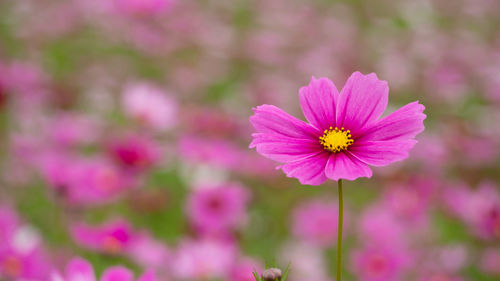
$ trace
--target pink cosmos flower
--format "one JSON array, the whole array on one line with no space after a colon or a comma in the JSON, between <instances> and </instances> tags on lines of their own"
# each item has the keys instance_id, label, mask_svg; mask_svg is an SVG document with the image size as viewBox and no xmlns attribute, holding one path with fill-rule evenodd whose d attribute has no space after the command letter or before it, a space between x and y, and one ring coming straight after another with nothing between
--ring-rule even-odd
<instances>
[{"instance_id":1,"label":"pink cosmos flower","mask_svg":"<svg viewBox=\"0 0 500 281\"><path fill-rule=\"evenodd\" d=\"M245 220L246 216L246 206L251 196L246 189L236 184L224 184L222 185L201 187L195 190L190 196L187 203L186 209L189 218L197 230L205 234L223 234L242 224Z\"/></svg>"},{"instance_id":2,"label":"pink cosmos flower","mask_svg":"<svg viewBox=\"0 0 500 281\"><path fill-rule=\"evenodd\" d=\"M451 245L441 246L434 248L425 248L425 250L420 252L421 256L419 258L419 273L423 276L428 274L445 273L451 274L458 273L463 269L469 265L469 254L465 244L449 244Z\"/></svg>"},{"instance_id":3,"label":"pink cosmos flower","mask_svg":"<svg viewBox=\"0 0 500 281\"><path fill-rule=\"evenodd\" d=\"M165 130L174 126L177 121L177 104L174 99L162 90L153 85L145 83L131 84L124 90L122 103L125 113L131 118L148 127L159 130Z\"/></svg>"},{"instance_id":4,"label":"pink cosmos flower","mask_svg":"<svg viewBox=\"0 0 500 281\"><path fill-rule=\"evenodd\" d=\"M41 240L37 232L31 227L27 225L22 225L15 211L7 206L0 206L0 279L5 280L43 280L48 277L49 273L50 265L48 257L42 245Z\"/></svg>"},{"instance_id":5,"label":"pink cosmos flower","mask_svg":"<svg viewBox=\"0 0 500 281\"><path fill-rule=\"evenodd\" d=\"M393 281L400 280L401 276L408 267L410 262L410 255L404 251L397 247L391 246L387 247L383 246L372 246L370 247L355 251L352 256L353 273L357 275L360 281Z\"/></svg>"},{"instance_id":6,"label":"pink cosmos flower","mask_svg":"<svg viewBox=\"0 0 500 281\"><path fill-rule=\"evenodd\" d=\"M258 262L254 260L249 258L245 258L240 261L232 267L229 280L236 281L254 281L255 279L253 275L254 270L257 270L257 272L262 272L263 268L263 266Z\"/></svg>"},{"instance_id":7,"label":"pink cosmos flower","mask_svg":"<svg viewBox=\"0 0 500 281\"><path fill-rule=\"evenodd\" d=\"M86 248L109 254L121 254L128 250L134 238L134 234L132 228L127 222L120 220L116 220L97 226L93 226L81 223L73 225L71 232L73 238L77 244Z\"/></svg>"},{"instance_id":8,"label":"pink cosmos flower","mask_svg":"<svg viewBox=\"0 0 500 281\"><path fill-rule=\"evenodd\" d=\"M0 249L0 279L5 280L44 280L49 276L50 265L48 262L48 255L38 246L31 249L25 249L17 247L14 242L9 248Z\"/></svg>"},{"instance_id":9,"label":"pink cosmos flower","mask_svg":"<svg viewBox=\"0 0 500 281\"><path fill-rule=\"evenodd\" d=\"M164 11L172 6L175 2L175 0L114 0L115 4L120 11L130 15L144 16L157 14Z\"/></svg>"},{"instance_id":10,"label":"pink cosmos flower","mask_svg":"<svg viewBox=\"0 0 500 281\"><path fill-rule=\"evenodd\" d=\"M257 155L249 153L233 143L226 140L207 137L200 137L192 135L182 137L179 141L179 152L183 157L186 162L199 164L204 163L208 165L230 171L247 175L269 175L272 162ZM195 147L198 149L191 149Z\"/></svg>"},{"instance_id":11,"label":"pink cosmos flower","mask_svg":"<svg viewBox=\"0 0 500 281\"><path fill-rule=\"evenodd\" d=\"M485 272L489 274L500 276L500 252L498 249L492 248L487 248L483 253L481 257L480 264L480 268Z\"/></svg>"},{"instance_id":12,"label":"pink cosmos flower","mask_svg":"<svg viewBox=\"0 0 500 281\"><path fill-rule=\"evenodd\" d=\"M159 145L152 139L137 135L128 135L121 139L112 140L109 146L109 151L111 155L121 166L135 170L141 170L146 169L157 163L161 157L161 150Z\"/></svg>"},{"instance_id":13,"label":"pink cosmos flower","mask_svg":"<svg viewBox=\"0 0 500 281\"><path fill-rule=\"evenodd\" d=\"M328 280L328 268L325 256L324 249L320 247L315 247L309 243L290 241L284 245L280 258L283 261L289 262L293 267L293 271L290 273L294 280L308 280L321 281Z\"/></svg>"},{"instance_id":14,"label":"pink cosmos flower","mask_svg":"<svg viewBox=\"0 0 500 281\"><path fill-rule=\"evenodd\" d=\"M99 134L99 125L97 121L86 116L66 113L62 114L58 114L51 120L49 128L52 140L58 145L65 146L71 146L81 144L88 144L95 140L97 135Z\"/></svg>"},{"instance_id":15,"label":"pink cosmos flower","mask_svg":"<svg viewBox=\"0 0 500 281\"><path fill-rule=\"evenodd\" d=\"M94 272L93 266L87 261L81 258L74 258L67 264L66 269L63 275L59 273L54 273L52 276L51 281L97 281L96 276ZM114 266L106 269L103 273L99 281L131 281L135 280L132 271L122 266ZM151 271L146 271L143 275L138 278L137 281L155 281L156 279L155 274Z\"/></svg>"},{"instance_id":16,"label":"pink cosmos flower","mask_svg":"<svg viewBox=\"0 0 500 281\"><path fill-rule=\"evenodd\" d=\"M478 190L471 190L464 186L451 187L444 191L444 199L449 208L452 213L460 218L469 226L471 231L479 237L486 240L497 239L500 237L500 195L494 182L486 181L479 184Z\"/></svg>"},{"instance_id":17,"label":"pink cosmos flower","mask_svg":"<svg viewBox=\"0 0 500 281\"><path fill-rule=\"evenodd\" d=\"M359 235L362 241L377 245L404 245L406 234L404 226L397 219L394 213L380 204L376 204L365 209L360 219L359 228Z\"/></svg>"},{"instance_id":18,"label":"pink cosmos flower","mask_svg":"<svg viewBox=\"0 0 500 281\"><path fill-rule=\"evenodd\" d=\"M76 243L80 246L85 248L107 254L127 256L139 265L149 268L163 270L170 258L170 254L166 245L153 238L148 232L134 230L129 223L123 220L114 220L96 226L80 223L74 224L71 229L71 234Z\"/></svg>"},{"instance_id":19,"label":"pink cosmos flower","mask_svg":"<svg viewBox=\"0 0 500 281\"><path fill-rule=\"evenodd\" d=\"M383 203L388 210L394 214L404 225L409 224L415 230L419 226L423 226L427 223L428 217L428 212L431 202L433 192L438 185L437 181L427 176L425 179L419 178L414 178L406 182L400 182L391 184L389 189L387 189L384 195Z\"/></svg>"},{"instance_id":20,"label":"pink cosmos flower","mask_svg":"<svg viewBox=\"0 0 500 281\"><path fill-rule=\"evenodd\" d=\"M415 136L424 130L423 120L427 117L423 112L424 106L415 102L406 105L386 117L379 119L385 110L388 102L388 86L386 81L379 80L375 74L364 75L356 71L350 77L339 95L334 83L325 78L317 79L313 78L309 85L300 89L299 93L302 110L309 123L304 122L271 105L261 105L254 109L255 113L249 120L257 131L253 136L250 148L256 147L258 153L276 161L283 163L280 167L288 177L296 177L302 184L319 185L327 179L337 180L341 179L352 180L361 177L371 177L372 172L369 166L385 166L408 157L409 152L416 142Z\"/></svg>"},{"instance_id":21,"label":"pink cosmos flower","mask_svg":"<svg viewBox=\"0 0 500 281\"><path fill-rule=\"evenodd\" d=\"M40 159L40 169L43 176L68 202L83 205L88 205L104 203L108 202L116 198L125 191L132 187L135 179L130 173L126 173L108 161L100 158L87 159L83 158L69 156L62 153L49 153Z\"/></svg>"},{"instance_id":22,"label":"pink cosmos flower","mask_svg":"<svg viewBox=\"0 0 500 281\"><path fill-rule=\"evenodd\" d=\"M181 243L172 260L172 265L171 272L177 280L203 280L224 279L229 274L237 256L237 253L234 245L216 240L202 240L196 241L188 240Z\"/></svg>"},{"instance_id":23,"label":"pink cosmos flower","mask_svg":"<svg viewBox=\"0 0 500 281\"><path fill-rule=\"evenodd\" d=\"M305 204L296 209L293 216L293 233L298 237L319 246L330 246L337 240L338 220L338 206L334 203L330 203L318 201L313 201Z\"/></svg>"},{"instance_id":24,"label":"pink cosmos flower","mask_svg":"<svg viewBox=\"0 0 500 281\"><path fill-rule=\"evenodd\" d=\"M0 243L0 248L6 245L13 235L15 231L19 226L19 219L15 211L10 208L11 207L0 206L0 241L2 241L2 243Z\"/></svg>"},{"instance_id":25,"label":"pink cosmos flower","mask_svg":"<svg viewBox=\"0 0 500 281\"><path fill-rule=\"evenodd\" d=\"M444 273L440 272L441 273L437 273L427 274L420 278L419 281L464 281L464 279L458 276L453 275L448 273Z\"/></svg>"},{"instance_id":26,"label":"pink cosmos flower","mask_svg":"<svg viewBox=\"0 0 500 281\"><path fill-rule=\"evenodd\" d=\"M147 233L138 233L134 238L128 247L126 255L132 260L138 264L144 267L156 269L158 271L165 271L165 265L169 263L170 259L170 253L165 243L156 240Z\"/></svg>"}]
</instances>

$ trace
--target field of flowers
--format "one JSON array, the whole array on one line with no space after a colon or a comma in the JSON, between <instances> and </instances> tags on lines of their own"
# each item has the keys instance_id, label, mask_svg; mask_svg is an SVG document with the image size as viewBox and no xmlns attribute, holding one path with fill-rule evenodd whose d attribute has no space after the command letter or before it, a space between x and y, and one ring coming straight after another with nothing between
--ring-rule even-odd
<instances>
[{"instance_id":1,"label":"field of flowers","mask_svg":"<svg viewBox=\"0 0 500 281\"><path fill-rule=\"evenodd\" d=\"M253 281L252 271L262 272L266 267L290 268L289 281L336 281L339 204L337 180L343 179L343 281L500 281L500 1L490 0L336 0L0 0L0 281ZM386 110L387 84L390 90Z\"/></svg>"}]
</instances>

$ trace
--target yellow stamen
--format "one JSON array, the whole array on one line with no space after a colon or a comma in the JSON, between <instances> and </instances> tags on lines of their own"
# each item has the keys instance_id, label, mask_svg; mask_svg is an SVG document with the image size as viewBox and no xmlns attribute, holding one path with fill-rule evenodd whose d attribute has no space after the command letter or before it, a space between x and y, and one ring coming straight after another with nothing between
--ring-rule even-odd
<instances>
[{"instance_id":1,"label":"yellow stamen","mask_svg":"<svg viewBox=\"0 0 500 281\"><path fill-rule=\"evenodd\" d=\"M345 130L343 127L339 129L338 127L330 127L329 130L325 130L323 136L319 137L319 141L325 150L336 153L342 151L346 150L354 141L351 135L350 130Z\"/></svg>"}]
</instances>

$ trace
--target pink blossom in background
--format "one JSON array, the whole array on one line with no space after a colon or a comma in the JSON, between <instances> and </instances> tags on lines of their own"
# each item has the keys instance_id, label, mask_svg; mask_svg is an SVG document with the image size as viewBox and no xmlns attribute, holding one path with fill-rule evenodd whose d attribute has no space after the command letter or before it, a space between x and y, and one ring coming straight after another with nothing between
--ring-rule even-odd
<instances>
[{"instance_id":1,"label":"pink blossom in background","mask_svg":"<svg viewBox=\"0 0 500 281\"><path fill-rule=\"evenodd\" d=\"M40 279L45 280L49 275L51 266L48 262L47 255L40 248L29 249L31 250L18 249L12 245L8 248L0 249L0 277L5 278L8 280L33 280Z\"/></svg>"},{"instance_id":2,"label":"pink blossom in background","mask_svg":"<svg viewBox=\"0 0 500 281\"><path fill-rule=\"evenodd\" d=\"M123 167L141 171L145 169L150 168L154 165L161 159L162 153L160 146L153 138L149 138L145 136L135 135L128 135L121 138L117 138L110 141L108 148L109 152L114 160Z\"/></svg>"},{"instance_id":3,"label":"pink blossom in background","mask_svg":"<svg viewBox=\"0 0 500 281\"><path fill-rule=\"evenodd\" d=\"M183 136L179 142L179 153L188 160L195 162L203 162L220 167L227 168L231 167L236 168L236 163L240 161L241 150L236 147L231 143L226 140L215 139L213 138L190 136ZM196 147L196 150L191 148Z\"/></svg>"},{"instance_id":4,"label":"pink blossom in background","mask_svg":"<svg viewBox=\"0 0 500 281\"><path fill-rule=\"evenodd\" d=\"M457 186L446 189L444 193L445 201L453 214L457 216L465 222L469 227L471 232L475 234L479 237L488 240L500 238L500 195L495 184L486 180L480 184L476 190L470 190L465 186Z\"/></svg>"},{"instance_id":5,"label":"pink blossom in background","mask_svg":"<svg viewBox=\"0 0 500 281\"><path fill-rule=\"evenodd\" d=\"M122 104L124 112L131 118L140 124L150 128L162 131L171 128L177 124L177 116L178 106L173 97L156 86L145 83L129 84L124 90Z\"/></svg>"},{"instance_id":6,"label":"pink blossom in background","mask_svg":"<svg viewBox=\"0 0 500 281\"><path fill-rule=\"evenodd\" d=\"M39 160L38 167L39 172L44 180L48 183L48 187L52 188L65 196L72 183L73 177L75 170L73 157L62 152L49 152L42 155Z\"/></svg>"},{"instance_id":7,"label":"pink blossom in background","mask_svg":"<svg viewBox=\"0 0 500 281\"><path fill-rule=\"evenodd\" d=\"M225 169L246 175L268 175L273 172L273 166L271 162L261 157L255 157L255 155L227 140L223 139L196 136L192 135L185 135L179 141L179 152L186 162L198 164L202 163L219 168ZM196 147L196 149L191 148Z\"/></svg>"},{"instance_id":8,"label":"pink blossom in background","mask_svg":"<svg viewBox=\"0 0 500 281\"><path fill-rule=\"evenodd\" d=\"M108 161L103 159L85 159L77 158L63 154L52 154L50 153L41 158L40 165L41 172L47 182L60 193L59 194L69 202L81 205L86 205L101 204L115 199L132 186L135 179L129 173L125 173Z\"/></svg>"},{"instance_id":9,"label":"pink blossom in background","mask_svg":"<svg viewBox=\"0 0 500 281\"><path fill-rule=\"evenodd\" d=\"M500 276L500 250L497 248L487 248L482 254L481 256L479 265L482 270L487 273L494 275Z\"/></svg>"},{"instance_id":10,"label":"pink blossom in background","mask_svg":"<svg viewBox=\"0 0 500 281\"><path fill-rule=\"evenodd\" d=\"M95 281L97 280L93 266L87 261L81 258L74 258L69 261L63 274L57 273L58 272L53 273L51 281ZM106 269L102 274L100 281L135 281L134 275L132 271L122 266L114 266ZM147 271L137 279L137 281L153 281L157 280L155 274L151 271Z\"/></svg>"},{"instance_id":11,"label":"pink blossom in background","mask_svg":"<svg viewBox=\"0 0 500 281\"><path fill-rule=\"evenodd\" d=\"M94 120L85 116L81 116L69 114L57 114L50 123L50 132L52 140L57 144L63 146L85 145L95 141L99 133L99 128L97 120Z\"/></svg>"},{"instance_id":12,"label":"pink blossom in background","mask_svg":"<svg viewBox=\"0 0 500 281\"><path fill-rule=\"evenodd\" d=\"M447 273L443 272L445 273L441 273L427 274L423 277L420 278L419 281L465 281L464 279L458 276Z\"/></svg>"},{"instance_id":13,"label":"pink blossom in background","mask_svg":"<svg viewBox=\"0 0 500 281\"><path fill-rule=\"evenodd\" d=\"M91 204L107 202L114 199L132 186L133 180L130 175L121 171L116 167L107 161L99 159L93 159L91 160L84 160L77 164L75 168L73 181L68 193L69 193L69 200L77 203L86 204Z\"/></svg>"},{"instance_id":14,"label":"pink blossom in background","mask_svg":"<svg viewBox=\"0 0 500 281\"><path fill-rule=\"evenodd\" d=\"M21 224L18 217L17 213L9 207L4 206L0 206L0 279L15 280L28 280L39 279L44 280L48 277L51 267L50 260L41 242L39 234L31 226Z\"/></svg>"},{"instance_id":15,"label":"pink blossom in background","mask_svg":"<svg viewBox=\"0 0 500 281\"><path fill-rule=\"evenodd\" d=\"M197 231L203 234L212 234L219 235L224 234L242 226L246 220L247 212L246 208L250 198L249 191L237 184L231 183L226 184L201 186L193 190L187 201L186 210L189 219Z\"/></svg>"},{"instance_id":16,"label":"pink blossom in background","mask_svg":"<svg viewBox=\"0 0 500 281\"><path fill-rule=\"evenodd\" d=\"M284 244L282 253L281 254L281 260L295 265L290 273L290 278L294 280L309 280L322 281L329 280L328 275L328 262L325 258L325 254L322 248L310 244L306 242L294 241L293 240Z\"/></svg>"},{"instance_id":17,"label":"pink blossom in background","mask_svg":"<svg viewBox=\"0 0 500 281\"><path fill-rule=\"evenodd\" d=\"M0 206L0 241L8 242L5 244L0 244L0 248L6 245L10 240L12 238L15 231L20 225L19 219L16 212L11 208L7 206Z\"/></svg>"},{"instance_id":18,"label":"pink blossom in background","mask_svg":"<svg viewBox=\"0 0 500 281\"><path fill-rule=\"evenodd\" d=\"M428 223L428 212L431 205L434 193L438 183L430 177L423 178L417 178L411 179L407 182L395 183L391 185L384 195L384 201L389 210L393 212L398 219L402 220L403 224L410 223L412 227L417 228L417 224L420 227L425 227L425 224Z\"/></svg>"},{"instance_id":19,"label":"pink blossom in background","mask_svg":"<svg viewBox=\"0 0 500 281\"><path fill-rule=\"evenodd\" d=\"M423 121L427 117L423 114L424 106L416 102L410 103L390 115L379 120L387 105L388 97L388 87L387 82L379 80L375 74L364 75L356 71L351 76L340 94L333 83L325 78L317 79L313 78L309 86L301 88L299 92L302 109L309 124L295 118L275 106L263 105L254 109L255 113L249 120L258 132L253 135L253 140L249 147L255 147L259 153L271 159L283 163L280 167L288 177L295 177L303 184L318 185L324 182L327 178L335 180L344 179L353 180L359 177L371 177L372 172L369 166L385 166L393 162L405 159L416 142L413 138L424 130Z\"/></svg>"},{"instance_id":20,"label":"pink blossom in background","mask_svg":"<svg viewBox=\"0 0 500 281\"><path fill-rule=\"evenodd\" d=\"M166 267L171 261L171 253L166 244L162 242L155 239L150 235L146 233L139 233L134 236L131 243L128 243L126 255L132 260L138 264L146 268L152 268L158 271L166 271Z\"/></svg>"},{"instance_id":21,"label":"pink blossom in background","mask_svg":"<svg viewBox=\"0 0 500 281\"><path fill-rule=\"evenodd\" d=\"M1 84L10 92L15 93L15 98L24 104L27 105L40 102L46 95L47 78L38 65L28 62L17 61L7 65L0 65L0 73L4 74L0 76Z\"/></svg>"},{"instance_id":22,"label":"pink blossom in background","mask_svg":"<svg viewBox=\"0 0 500 281\"><path fill-rule=\"evenodd\" d=\"M200 108L191 106L189 107L185 107L185 110L181 113L183 121L183 130L191 135L200 134L214 138L229 137L229 136L233 137L235 134L242 135L246 132L242 131L241 125L235 116L216 109L206 108Z\"/></svg>"},{"instance_id":23,"label":"pink blossom in background","mask_svg":"<svg viewBox=\"0 0 500 281\"><path fill-rule=\"evenodd\" d=\"M81 247L109 254L122 254L128 251L136 236L131 226L126 221L120 220L115 220L100 225L94 226L83 223L74 224L71 228L71 235L75 242Z\"/></svg>"},{"instance_id":24,"label":"pink blossom in background","mask_svg":"<svg viewBox=\"0 0 500 281\"><path fill-rule=\"evenodd\" d=\"M360 281L394 281L401 280L405 271L411 264L411 256L403 250L395 246L382 246L374 244L355 251L352 255L351 265L352 267L351 272L358 277Z\"/></svg>"},{"instance_id":25,"label":"pink blossom in background","mask_svg":"<svg viewBox=\"0 0 500 281\"><path fill-rule=\"evenodd\" d=\"M238 262L238 263L233 266L230 272L230 276L228 278L229 280L234 281L255 281L255 276L254 278L253 273L256 269L257 272L262 272L263 268L263 266L257 261L253 259L250 258L246 258L239 261Z\"/></svg>"},{"instance_id":26,"label":"pink blossom in background","mask_svg":"<svg viewBox=\"0 0 500 281\"><path fill-rule=\"evenodd\" d=\"M173 257L170 271L176 279L183 280L196 280L219 279L223 279L230 274L237 257L237 252L234 245L228 243L215 240L187 240L180 243Z\"/></svg>"},{"instance_id":27,"label":"pink blossom in background","mask_svg":"<svg viewBox=\"0 0 500 281\"><path fill-rule=\"evenodd\" d=\"M364 243L376 245L390 245L395 247L399 245L400 246L405 244L407 236L406 228L400 222L392 212L380 205L374 205L365 209L359 220L359 236Z\"/></svg>"},{"instance_id":28,"label":"pink blossom in background","mask_svg":"<svg viewBox=\"0 0 500 281\"><path fill-rule=\"evenodd\" d=\"M163 12L171 8L176 1L177 0L114 0L114 3L119 11L130 15L145 16L149 16Z\"/></svg>"},{"instance_id":29,"label":"pink blossom in background","mask_svg":"<svg viewBox=\"0 0 500 281\"><path fill-rule=\"evenodd\" d=\"M451 152L446 142L441 136L435 135L426 134L418 137L419 142L412 153L412 157L423 163L422 167L427 168L429 172L436 173L449 162Z\"/></svg>"},{"instance_id":30,"label":"pink blossom in background","mask_svg":"<svg viewBox=\"0 0 500 281\"><path fill-rule=\"evenodd\" d=\"M467 84L465 80L466 78L461 71L459 67L455 67L446 63L441 63L443 64L432 67L427 74L429 79L425 80L430 84L428 85L429 89L433 89L438 96L442 99L450 102L455 101L462 99L466 91L466 86Z\"/></svg>"},{"instance_id":31,"label":"pink blossom in background","mask_svg":"<svg viewBox=\"0 0 500 281\"><path fill-rule=\"evenodd\" d=\"M426 273L430 273L434 274L439 273L445 273L448 275L456 275L469 265L469 261L470 255L465 244L449 244L444 246L439 247L425 251L420 251L421 255L419 265L420 270L418 271L424 275Z\"/></svg>"},{"instance_id":32,"label":"pink blossom in background","mask_svg":"<svg viewBox=\"0 0 500 281\"><path fill-rule=\"evenodd\" d=\"M338 225L338 207L337 203L320 201L310 201L302 204L295 209L293 215L293 223L292 228L293 232L296 237L320 247L328 247L336 244ZM344 219L344 229L346 223Z\"/></svg>"},{"instance_id":33,"label":"pink blossom in background","mask_svg":"<svg viewBox=\"0 0 500 281\"><path fill-rule=\"evenodd\" d=\"M458 150L462 152L463 156L467 158L467 161L463 161L463 165L470 166L480 166L490 164L494 164L497 159L498 161L500 154L500 150L496 141L483 136L471 137L463 137L459 138L458 146Z\"/></svg>"}]
</instances>

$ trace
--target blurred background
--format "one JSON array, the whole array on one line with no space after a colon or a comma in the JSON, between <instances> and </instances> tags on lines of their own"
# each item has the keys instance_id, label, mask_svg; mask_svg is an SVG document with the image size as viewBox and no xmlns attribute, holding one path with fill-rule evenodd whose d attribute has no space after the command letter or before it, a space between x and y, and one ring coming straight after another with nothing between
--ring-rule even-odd
<instances>
[{"instance_id":1,"label":"blurred background","mask_svg":"<svg viewBox=\"0 0 500 281\"><path fill-rule=\"evenodd\" d=\"M353 1L243 0L0 0L0 280L49 280L52 272L62 272L70 259L79 256L91 262L98 276L108 267L121 264L139 274L149 269L155 272L160 280L189 280L252 281L251 271L274 263L281 267L291 262L291 281L332 281L336 269L337 189L334 181L319 187L302 186L275 169L276 164L248 149L252 131L248 119L254 107L264 103L278 106L301 118L297 89L309 83L311 76L331 78L340 90L352 71L374 72L390 86L389 112L416 99L426 106L426 127L408 160L389 167L374 169L374 178L345 182L344 280L379 281L403 280L434 281L500 280L500 2L493 0Z\"/></svg>"}]
</instances>

